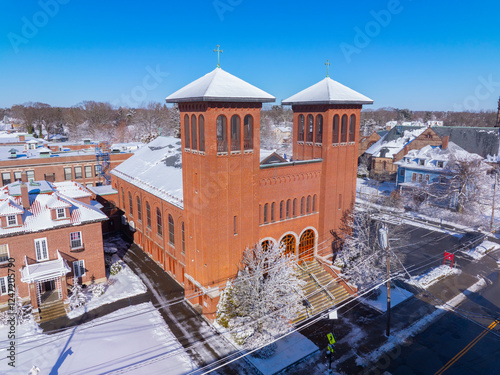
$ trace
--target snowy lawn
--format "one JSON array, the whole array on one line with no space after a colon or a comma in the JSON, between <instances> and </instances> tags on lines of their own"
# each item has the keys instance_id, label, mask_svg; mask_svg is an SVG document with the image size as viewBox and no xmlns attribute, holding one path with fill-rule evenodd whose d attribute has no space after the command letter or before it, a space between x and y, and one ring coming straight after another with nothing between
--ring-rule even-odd
<instances>
[{"instance_id":1,"label":"snowy lawn","mask_svg":"<svg viewBox=\"0 0 500 375\"><path fill-rule=\"evenodd\" d=\"M186 374L197 367L170 331L159 313L150 302L125 308L77 327L73 327L63 332L50 335L38 332L36 324L17 326L16 357L16 368L8 367L5 344L0 351L0 374L27 374L33 365L39 366L41 374L101 374L116 371L123 373L146 374ZM7 327L0 327L0 338L4 341L7 337Z\"/></svg>"},{"instance_id":2,"label":"snowy lawn","mask_svg":"<svg viewBox=\"0 0 500 375\"><path fill-rule=\"evenodd\" d=\"M378 182L374 180L369 179L357 178L356 192L357 191L361 197L366 196L373 196L382 195L389 196L395 189L396 191L396 186L395 182Z\"/></svg>"},{"instance_id":3,"label":"snowy lawn","mask_svg":"<svg viewBox=\"0 0 500 375\"><path fill-rule=\"evenodd\" d=\"M87 298L87 302L85 305L71 311L67 314L70 319L76 318L86 312L101 306L107 304L126 298L140 294L145 293L148 289L136 274L119 258L117 254L113 254L112 258L113 262L121 265L122 269L115 275L110 275L110 276L106 284L107 286L104 294L99 297L93 297L91 292L87 288L83 290Z\"/></svg>"},{"instance_id":4,"label":"snowy lawn","mask_svg":"<svg viewBox=\"0 0 500 375\"><path fill-rule=\"evenodd\" d=\"M500 245L497 243L489 241L485 240L487 241L484 241L478 246L472 249L466 250L468 251L463 251L464 253L477 260L481 259L483 257L488 253L495 250L500 249Z\"/></svg>"},{"instance_id":5,"label":"snowy lawn","mask_svg":"<svg viewBox=\"0 0 500 375\"><path fill-rule=\"evenodd\" d=\"M377 310L384 313L387 309L387 289L385 285L379 286L380 293L376 299L364 298L361 299L363 303L367 304L373 307ZM400 303L404 301L413 296L414 294L402 288L395 286L391 290L391 309Z\"/></svg>"},{"instance_id":6,"label":"snowy lawn","mask_svg":"<svg viewBox=\"0 0 500 375\"><path fill-rule=\"evenodd\" d=\"M427 272L421 275L411 277L411 279L407 282L410 284L422 287L422 288L426 288L430 286L449 275L456 275L461 273L461 269L453 268L447 265L441 265L441 266L434 268Z\"/></svg>"}]
</instances>

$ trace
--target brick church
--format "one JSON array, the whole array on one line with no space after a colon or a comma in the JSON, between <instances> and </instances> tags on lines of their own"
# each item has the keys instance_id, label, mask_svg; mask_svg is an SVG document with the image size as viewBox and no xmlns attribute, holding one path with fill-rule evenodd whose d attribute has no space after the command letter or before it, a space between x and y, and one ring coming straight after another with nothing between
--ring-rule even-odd
<instances>
[{"instance_id":1,"label":"brick church","mask_svg":"<svg viewBox=\"0 0 500 375\"><path fill-rule=\"evenodd\" d=\"M263 103L274 102L273 96L217 67L209 73L168 96L165 102L178 104L181 118L181 139L160 136L112 171L112 185L119 192L118 205L123 211L135 243L151 256L159 265L184 287L186 296L203 292L189 301L211 317L216 310L220 288L235 274L244 248L258 244L285 244L287 252L294 254L298 260L316 259L331 263L331 230L337 228L344 211L352 206L355 197L360 115L363 104L373 104L372 100L337 82L328 77L281 102L293 108L293 161L260 152L260 113Z\"/></svg>"}]
</instances>

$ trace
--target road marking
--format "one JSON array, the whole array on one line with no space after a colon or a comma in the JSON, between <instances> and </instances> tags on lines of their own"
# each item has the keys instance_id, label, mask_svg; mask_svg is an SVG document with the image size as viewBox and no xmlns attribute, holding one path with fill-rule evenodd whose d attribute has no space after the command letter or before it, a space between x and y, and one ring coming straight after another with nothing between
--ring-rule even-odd
<instances>
[{"instance_id":1,"label":"road marking","mask_svg":"<svg viewBox=\"0 0 500 375\"><path fill-rule=\"evenodd\" d=\"M442 374L448 369L473 347L478 342L489 332L497 325L500 323L500 321L497 319L490 324L487 329L486 329L473 340L464 348L458 353L445 365L439 370L434 375L438 375Z\"/></svg>"}]
</instances>

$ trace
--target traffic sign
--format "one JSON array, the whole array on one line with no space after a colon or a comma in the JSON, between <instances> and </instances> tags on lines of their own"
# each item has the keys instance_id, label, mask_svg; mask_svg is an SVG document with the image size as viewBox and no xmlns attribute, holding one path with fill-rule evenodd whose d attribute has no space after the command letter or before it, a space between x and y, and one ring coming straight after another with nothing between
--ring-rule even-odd
<instances>
[{"instance_id":1,"label":"traffic sign","mask_svg":"<svg viewBox=\"0 0 500 375\"><path fill-rule=\"evenodd\" d=\"M332 333L328 333L330 334L327 334L327 337L330 343L331 344L335 344L336 342L334 337Z\"/></svg>"}]
</instances>

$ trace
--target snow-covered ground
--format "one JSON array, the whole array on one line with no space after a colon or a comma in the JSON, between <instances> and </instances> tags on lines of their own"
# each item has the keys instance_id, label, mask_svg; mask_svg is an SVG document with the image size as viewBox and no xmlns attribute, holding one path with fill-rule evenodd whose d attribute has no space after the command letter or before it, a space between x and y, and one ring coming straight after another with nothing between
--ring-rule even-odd
<instances>
[{"instance_id":1,"label":"snow-covered ground","mask_svg":"<svg viewBox=\"0 0 500 375\"><path fill-rule=\"evenodd\" d=\"M122 268L116 275L110 275L107 282L105 283L106 287L105 293L99 297L93 297L91 292L85 289L85 293L87 297L87 302L85 305L71 311L67 314L70 319L80 316L86 312L101 306L107 304L129 297L144 293L148 290L139 277L121 260L116 253L112 257L113 263L121 264Z\"/></svg>"},{"instance_id":2,"label":"snow-covered ground","mask_svg":"<svg viewBox=\"0 0 500 375\"><path fill-rule=\"evenodd\" d=\"M463 251L464 253L477 260L481 259L483 257L488 253L495 250L500 249L500 245L497 243L492 242L488 240L484 241L478 246L472 249L466 250L468 251Z\"/></svg>"},{"instance_id":3,"label":"snow-covered ground","mask_svg":"<svg viewBox=\"0 0 500 375\"><path fill-rule=\"evenodd\" d=\"M150 302L125 308L82 325L70 328L62 332L49 335L41 332L35 325L18 326L17 331L15 368L9 367L5 344L0 350L0 374L27 374L34 364L40 368L40 374L100 374L113 372L137 374L184 374L194 370L196 366L168 328L160 314ZM0 337L3 341L7 338L8 327L0 327Z\"/></svg>"},{"instance_id":4,"label":"snow-covered ground","mask_svg":"<svg viewBox=\"0 0 500 375\"><path fill-rule=\"evenodd\" d=\"M453 275L461 274L461 270L456 268L452 268L447 265L441 265L441 266L434 268L427 272L418 276L414 276L407 282L413 285L419 286L423 288L427 288L440 280L448 276Z\"/></svg>"},{"instance_id":5,"label":"snow-covered ground","mask_svg":"<svg viewBox=\"0 0 500 375\"><path fill-rule=\"evenodd\" d=\"M384 313L387 309L387 289L385 285L379 286L380 293L376 299L362 298L363 303L367 304ZM410 298L414 294L404 289L394 286L391 290L391 309L400 303Z\"/></svg>"},{"instance_id":6,"label":"snow-covered ground","mask_svg":"<svg viewBox=\"0 0 500 375\"><path fill-rule=\"evenodd\" d=\"M388 196L392 191L396 190L396 184L393 182L380 182L373 180L369 179L357 178L357 182L356 189L357 192L361 197L366 196L372 196L383 195Z\"/></svg>"}]
</instances>

